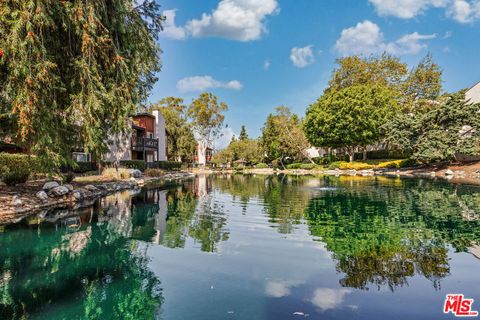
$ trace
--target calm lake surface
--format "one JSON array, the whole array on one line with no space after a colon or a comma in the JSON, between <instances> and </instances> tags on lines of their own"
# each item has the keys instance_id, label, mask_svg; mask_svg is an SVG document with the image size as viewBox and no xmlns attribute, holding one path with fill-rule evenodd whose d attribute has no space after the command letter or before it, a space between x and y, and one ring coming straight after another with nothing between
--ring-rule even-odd
<instances>
[{"instance_id":1,"label":"calm lake surface","mask_svg":"<svg viewBox=\"0 0 480 320\"><path fill-rule=\"evenodd\" d=\"M454 319L453 314L443 315L443 305L446 293L460 293L475 300L474 309L480 311L480 189L476 187L424 180L377 177L351 177L219 176L201 176L181 184L119 193L96 202L93 207L76 211L57 210L26 219L14 225L0 227L0 319L209 319Z\"/></svg>"}]
</instances>

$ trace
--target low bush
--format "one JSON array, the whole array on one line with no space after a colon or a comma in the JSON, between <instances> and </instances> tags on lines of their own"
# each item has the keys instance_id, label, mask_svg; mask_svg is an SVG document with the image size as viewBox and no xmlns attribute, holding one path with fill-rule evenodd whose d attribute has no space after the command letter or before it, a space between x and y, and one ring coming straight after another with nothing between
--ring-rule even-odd
<instances>
[{"instance_id":1,"label":"low bush","mask_svg":"<svg viewBox=\"0 0 480 320\"><path fill-rule=\"evenodd\" d=\"M258 169L263 169L268 168L268 165L264 163L259 163L254 166Z\"/></svg>"},{"instance_id":2,"label":"low bush","mask_svg":"<svg viewBox=\"0 0 480 320\"><path fill-rule=\"evenodd\" d=\"M145 162L142 160L123 160L121 161L120 162L120 166L125 168L132 169L136 169L142 171L146 170L145 169Z\"/></svg>"},{"instance_id":3,"label":"low bush","mask_svg":"<svg viewBox=\"0 0 480 320\"><path fill-rule=\"evenodd\" d=\"M98 168L96 168L96 164L92 162L76 162L74 166L73 167L73 172L76 173L84 173L92 171L94 171Z\"/></svg>"},{"instance_id":4,"label":"low bush","mask_svg":"<svg viewBox=\"0 0 480 320\"><path fill-rule=\"evenodd\" d=\"M165 171L161 169L150 168L146 170L145 170L144 174L147 176L152 177L160 177L164 175L165 173Z\"/></svg>"},{"instance_id":5,"label":"low bush","mask_svg":"<svg viewBox=\"0 0 480 320\"><path fill-rule=\"evenodd\" d=\"M182 166L182 164L181 162L173 161L158 161L156 162L148 163L147 166L147 168L154 169L161 169L167 171L173 171L180 170Z\"/></svg>"},{"instance_id":6,"label":"low bush","mask_svg":"<svg viewBox=\"0 0 480 320\"><path fill-rule=\"evenodd\" d=\"M411 166L415 163L409 159L403 159L401 160L396 160L392 161L382 162L377 165L378 168L386 168L391 169L409 167L407 166Z\"/></svg>"},{"instance_id":7,"label":"low bush","mask_svg":"<svg viewBox=\"0 0 480 320\"><path fill-rule=\"evenodd\" d=\"M302 163L294 163L286 165L286 169L300 169L302 165Z\"/></svg>"},{"instance_id":8,"label":"low bush","mask_svg":"<svg viewBox=\"0 0 480 320\"><path fill-rule=\"evenodd\" d=\"M331 163L328 167L328 169L332 170L336 169L345 170L363 170L372 169L374 166L370 164L366 163L358 162L354 162L338 161Z\"/></svg>"},{"instance_id":9,"label":"low bush","mask_svg":"<svg viewBox=\"0 0 480 320\"><path fill-rule=\"evenodd\" d=\"M107 168L103 170L102 175L104 177L110 179L119 179L117 178L123 179L127 179L131 177L131 174L129 169L121 168L118 169L118 173L117 170L114 168Z\"/></svg>"},{"instance_id":10,"label":"low bush","mask_svg":"<svg viewBox=\"0 0 480 320\"><path fill-rule=\"evenodd\" d=\"M328 166L328 169L332 170L339 169L340 169L340 165L347 162L343 161L333 161L335 162L331 162Z\"/></svg>"},{"instance_id":11,"label":"low bush","mask_svg":"<svg viewBox=\"0 0 480 320\"><path fill-rule=\"evenodd\" d=\"M16 154L0 153L0 178L5 184L10 185L14 185L18 183L25 183L28 179L30 175L35 169L37 165L34 157L22 154Z\"/></svg>"},{"instance_id":12,"label":"low bush","mask_svg":"<svg viewBox=\"0 0 480 320\"><path fill-rule=\"evenodd\" d=\"M305 163L300 166L300 169L307 170L312 170L316 168L317 166L316 164L310 163Z\"/></svg>"},{"instance_id":13,"label":"low bush","mask_svg":"<svg viewBox=\"0 0 480 320\"><path fill-rule=\"evenodd\" d=\"M365 170L372 169L373 167L373 165L365 163L359 162L343 162L345 163L341 163L339 167L340 170Z\"/></svg>"}]
</instances>

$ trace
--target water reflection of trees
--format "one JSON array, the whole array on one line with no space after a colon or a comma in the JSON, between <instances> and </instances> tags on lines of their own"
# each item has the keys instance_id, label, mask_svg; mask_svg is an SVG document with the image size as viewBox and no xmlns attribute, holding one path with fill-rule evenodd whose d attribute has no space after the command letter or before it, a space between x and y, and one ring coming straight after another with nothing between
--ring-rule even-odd
<instances>
[{"instance_id":1,"label":"water reflection of trees","mask_svg":"<svg viewBox=\"0 0 480 320\"><path fill-rule=\"evenodd\" d=\"M137 247L137 242L129 240L118 233L114 232L108 222L103 222L93 219L93 224L71 228L62 224L33 226L11 230L0 236L0 288L0 319L20 319L34 317L45 319L152 319L158 311L162 300L160 282L147 267L147 259L145 253Z\"/></svg>"},{"instance_id":2,"label":"water reflection of trees","mask_svg":"<svg viewBox=\"0 0 480 320\"><path fill-rule=\"evenodd\" d=\"M439 281L449 274L448 250L452 247L457 251L466 251L478 244L480 240L480 193L470 187L417 179L406 180L381 177L292 177L276 176L260 177L240 175L218 177L213 186L232 195L234 201L246 208L249 203L260 201L271 223L282 233L293 233L295 225L305 219L312 235L324 243L337 262L337 270L345 275L341 281L342 286L366 289L371 285L378 287L386 286L393 290L397 287L407 285L409 277L420 275L432 281L435 287L439 287Z\"/></svg>"},{"instance_id":3,"label":"water reflection of trees","mask_svg":"<svg viewBox=\"0 0 480 320\"><path fill-rule=\"evenodd\" d=\"M215 180L215 187L219 188L222 192L227 192L232 195L234 202L238 202L245 213L248 203L254 200L260 201L264 209L265 214L269 217L269 222L276 225L280 233L289 233L293 232L295 226L301 223L304 213L304 209L308 202L312 193L305 189L305 185L310 179L305 177L292 178L284 175L274 176L232 175L226 175Z\"/></svg>"},{"instance_id":4,"label":"water reflection of trees","mask_svg":"<svg viewBox=\"0 0 480 320\"><path fill-rule=\"evenodd\" d=\"M458 251L465 251L480 241L480 221L474 218L479 212L478 202L480 198L478 193L466 192L462 194L458 187L421 180L380 179L372 180L344 178L342 179L329 179L328 184L342 189L325 193L312 199L306 208L305 213L311 233L325 243L326 247L337 261L337 270L346 274L340 283L344 286L366 289L372 284L380 287L386 285L391 289L408 284L408 278L418 274L432 281L437 288L440 280L449 274L448 251L449 245ZM467 211L470 219L464 218Z\"/></svg>"}]
</instances>

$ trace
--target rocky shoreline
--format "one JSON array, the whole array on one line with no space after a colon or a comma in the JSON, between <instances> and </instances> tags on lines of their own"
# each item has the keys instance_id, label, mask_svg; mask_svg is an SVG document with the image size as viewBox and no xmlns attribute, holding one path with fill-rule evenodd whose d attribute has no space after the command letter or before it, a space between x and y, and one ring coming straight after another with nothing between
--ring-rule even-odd
<instances>
[{"instance_id":1,"label":"rocky shoreline","mask_svg":"<svg viewBox=\"0 0 480 320\"><path fill-rule=\"evenodd\" d=\"M56 181L50 181L46 182L41 186L33 187L23 192L10 196L8 194L0 196L0 225L15 223L23 219L28 216L57 208L68 208L73 210L91 206L97 200L108 195L121 191L137 189L147 185L162 182L177 181L193 177L194 174L186 172L176 172L174 173L168 173L160 177L151 177L133 178L111 182L95 183L75 187L70 184L61 184Z\"/></svg>"},{"instance_id":2,"label":"rocky shoreline","mask_svg":"<svg viewBox=\"0 0 480 320\"><path fill-rule=\"evenodd\" d=\"M301 176L305 175L318 176L322 175L333 176L361 176L365 177L372 176L402 177L417 178L438 178L450 181L456 183L460 183L480 185L480 169L466 170L463 167L450 169L450 168L438 170L434 168L417 168L395 169L379 169L357 170L305 170L299 169L285 170L263 169L246 169L241 173L248 174L262 174L266 175L281 174Z\"/></svg>"}]
</instances>

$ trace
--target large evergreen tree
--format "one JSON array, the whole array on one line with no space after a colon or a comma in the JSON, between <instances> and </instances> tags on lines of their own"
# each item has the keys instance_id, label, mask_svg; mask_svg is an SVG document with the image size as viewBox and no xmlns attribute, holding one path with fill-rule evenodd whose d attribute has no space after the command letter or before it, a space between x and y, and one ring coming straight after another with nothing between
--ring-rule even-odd
<instances>
[{"instance_id":1,"label":"large evergreen tree","mask_svg":"<svg viewBox=\"0 0 480 320\"><path fill-rule=\"evenodd\" d=\"M50 170L68 161L72 147L78 146L98 156L106 150L107 137L126 130L129 115L135 112L136 106L144 101L155 80L155 74L160 68L159 55L161 51L156 42L157 34L161 31L163 18L158 4L153 0L136 1L132 0L64 1L40 0L5 0L0 2L0 124L2 138L8 137L40 158L41 162Z\"/></svg>"}]
</instances>

